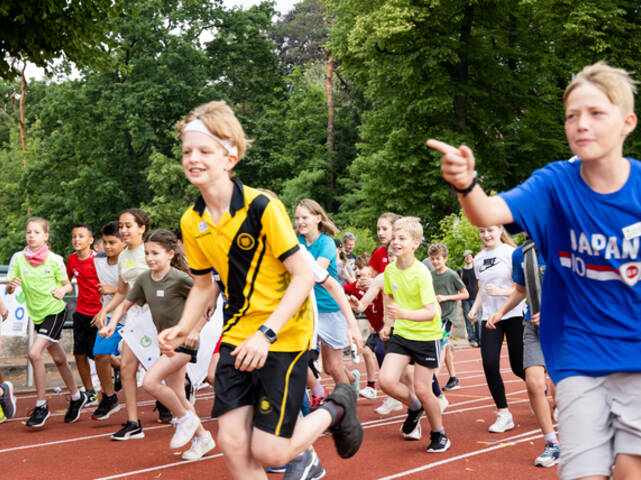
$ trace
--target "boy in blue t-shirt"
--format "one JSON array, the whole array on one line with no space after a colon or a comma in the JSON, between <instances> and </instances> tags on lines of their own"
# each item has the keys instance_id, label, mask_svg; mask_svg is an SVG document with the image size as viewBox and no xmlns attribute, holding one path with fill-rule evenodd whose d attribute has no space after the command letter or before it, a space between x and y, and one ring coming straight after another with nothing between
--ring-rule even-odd
<instances>
[{"instance_id":1,"label":"boy in blue t-shirt","mask_svg":"<svg viewBox=\"0 0 641 480\"><path fill-rule=\"evenodd\" d=\"M636 128L637 118L634 112L635 82L626 71L598 62L575 75L564 93L565 129L569 145L575 156L571 160L552 163L538 170L525 182L510 191L489 198L478 185L472 152L466 145L458 148L430 139L427 145L443 153L441 168L444 177L458 193L459 200L470 222L479 226L513 223L533 238L547 264L542 296L540 340L549 374L557 386L556 401L558 409L561 452L559 474L562 479L609 478L613 464L618 478L640 478L641 468L641 323L638 319L641 302L641 161L623 157L623 141Z\"/></svg>"}]
</instances>

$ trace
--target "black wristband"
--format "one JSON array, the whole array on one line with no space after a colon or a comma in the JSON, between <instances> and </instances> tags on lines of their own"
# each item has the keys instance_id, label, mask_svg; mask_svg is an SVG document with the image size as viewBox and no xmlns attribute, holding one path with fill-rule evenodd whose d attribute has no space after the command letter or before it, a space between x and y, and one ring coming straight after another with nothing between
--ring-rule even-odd
<instances>
[{"instance_id":1,"label":"black wristband","mask_svg":"<svg viewBox=\"0 0 641 480\"><path fill-rule=\"evenodd\" d=\"M475 170L473 179L469 186L464 189L459 189L452 184L450 184L452 188L454 191L463 195L463 197L467 196L473 189L476 185L478 182L478 176L476 171Z\"/></svg>"}]
</instances>

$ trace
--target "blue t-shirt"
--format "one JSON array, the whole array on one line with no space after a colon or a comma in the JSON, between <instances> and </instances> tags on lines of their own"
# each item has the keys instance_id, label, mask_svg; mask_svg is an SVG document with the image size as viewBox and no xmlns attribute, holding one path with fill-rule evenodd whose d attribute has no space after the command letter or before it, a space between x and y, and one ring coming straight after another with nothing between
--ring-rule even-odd
<instances>
[{"instance_id":1,"label":"blue t-shirt","mask_svg":"<svg viewBox=\"0 0 641 480\"><path fill-rule=\"evenodd\" d=\"M329 275L338 281L337 272L337 249L334 240L326 234L322 233L311 245L307 245L304 236L300 235L298 237L299 242L305 246L315 259L322 257L331 260L327 270ZM323 286L316 284L314 287L314 292L319 313L326 313L339 311L340 309L338 305Z\"/></svg>"},{"instance_id":2,"label":"blue t-shirt","mask_svg":"<svg viewBox=\"0 0 641 480\"><path fill-rule=\"evenodd\" d=\"M570 376L602 376L618 372L641 372L641 269L640 248L641 222L641 162L630 158L630 174L624 186L616 192L605 194L594 192L583 180L580 173L581 160L553 162L536 171L526 182L501 195L511 210L516 224L531 236L546 262L546 277L543 285L540 338L550 376L556 382Z\"/></svg>"},{"instance_id":3,"label":"blue t-shirt","mask_svg":"<svg viewBox=\"0 0 641 480\"><path fill-rule=\"evenodd\" d=\"M512 278L513 282L521 286L526 286L524 266L524 259L523 246L521 245L514 250L512 254ZM545 262L541 255L537 249L537 255L539 266L543 274L545 270ZM531 320L530 304L526 304L526 310L524 316L524 320L529 321Z\"/></svg>"}]
</instances>

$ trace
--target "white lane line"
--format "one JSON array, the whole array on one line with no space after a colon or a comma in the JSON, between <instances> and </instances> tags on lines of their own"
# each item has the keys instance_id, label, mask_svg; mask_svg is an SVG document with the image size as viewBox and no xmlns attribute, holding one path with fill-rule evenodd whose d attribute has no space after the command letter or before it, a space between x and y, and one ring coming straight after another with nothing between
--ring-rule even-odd
<instances>
[{"instance_id":1,"label":"white lane line","mask_svg":"<svg viewBox=\"0 0 641 480\"><path fill-rule=\"evenodd\" d=\"M390 480L400 478L446 464L492 451L512 446L532 440L542 438L543 434L540 433L515 440L504 439L496 441L498 444L493 446L478 450L428 464L384 477L379 478L378 480ZM529 434L536 432L536 430L526 433Z\"/></svg>"},{"instance_id":2,"label":"white lane line","mask_svg":"<svg viewBox=\"0 0 641 480\"><path fill-rule=\"evenodd\" d=\"M224 454L220 453L217 454L190 461L185 460L178 462L151 467L144 469L127 472L106 477L101 477L94 480L110 480L155 471L157 470L199 462L221 457Z\"/></svg>"}]
</instances>

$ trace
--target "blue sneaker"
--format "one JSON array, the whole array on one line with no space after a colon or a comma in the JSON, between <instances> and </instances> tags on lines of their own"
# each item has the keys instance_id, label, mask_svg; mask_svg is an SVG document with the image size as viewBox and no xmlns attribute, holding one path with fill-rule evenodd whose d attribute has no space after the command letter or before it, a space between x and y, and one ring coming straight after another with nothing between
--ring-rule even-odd
<instances>
[{"instance_id":1,"label":"blue sneaker","mask_svg":"<svg viewBox=\"0 0 641 480\"><path fill-rule=\"evenodd\" d=\"M0 406L4 412L4 416L8 419L12 418L14 416L16 408L16 399L13 393L13 386L11 382L8 381L0 384Z\"/></svg>"},{"instance_id":2,"label":"blue sneaker","mask_svg":"<svg viewBox=\"0 0 641 480\"><path fill-rule=\"evenodd\" d=\"M354 369L351 373L353 374L355 378L351 385L355 392L358 398L360 388L359 384L360 380L360 374L358 370Z\"/></svg>"},{"instance_id":3,"label":"blue sneaker","mask_svg":"<svg viewBox=\"0 0 641 480\"><path fill-rule=\"evenodd\" d=\"M544 452L538 457L534 460L534 465L540 467L551 467L557 464L559 460L560 453L560 449L558 444L547 442L544 448Z\"/></svg>"},{"instance_id":4,"label":"blue sneaker","mask_svg":"<svg viewBox=\"0 0 641 480\"><path fill-rule=\"evenodd\" d=\"M266 471L268 472L266 473L285 473L287 469L289 464L284 464L286 465L275 467L268 467Z\"/></svg>"},{"instance_id":5,"label":"blue sneaker","mask_svg":"<svg viewBox=\"0 0 641 480\"><path fill-rule=\"evenodd\" d=\"M322 466L316 452L312 449L307 449L288 463L283 480L315 480L324 477L326 472Z\"/></svg>"}]
</instances>

